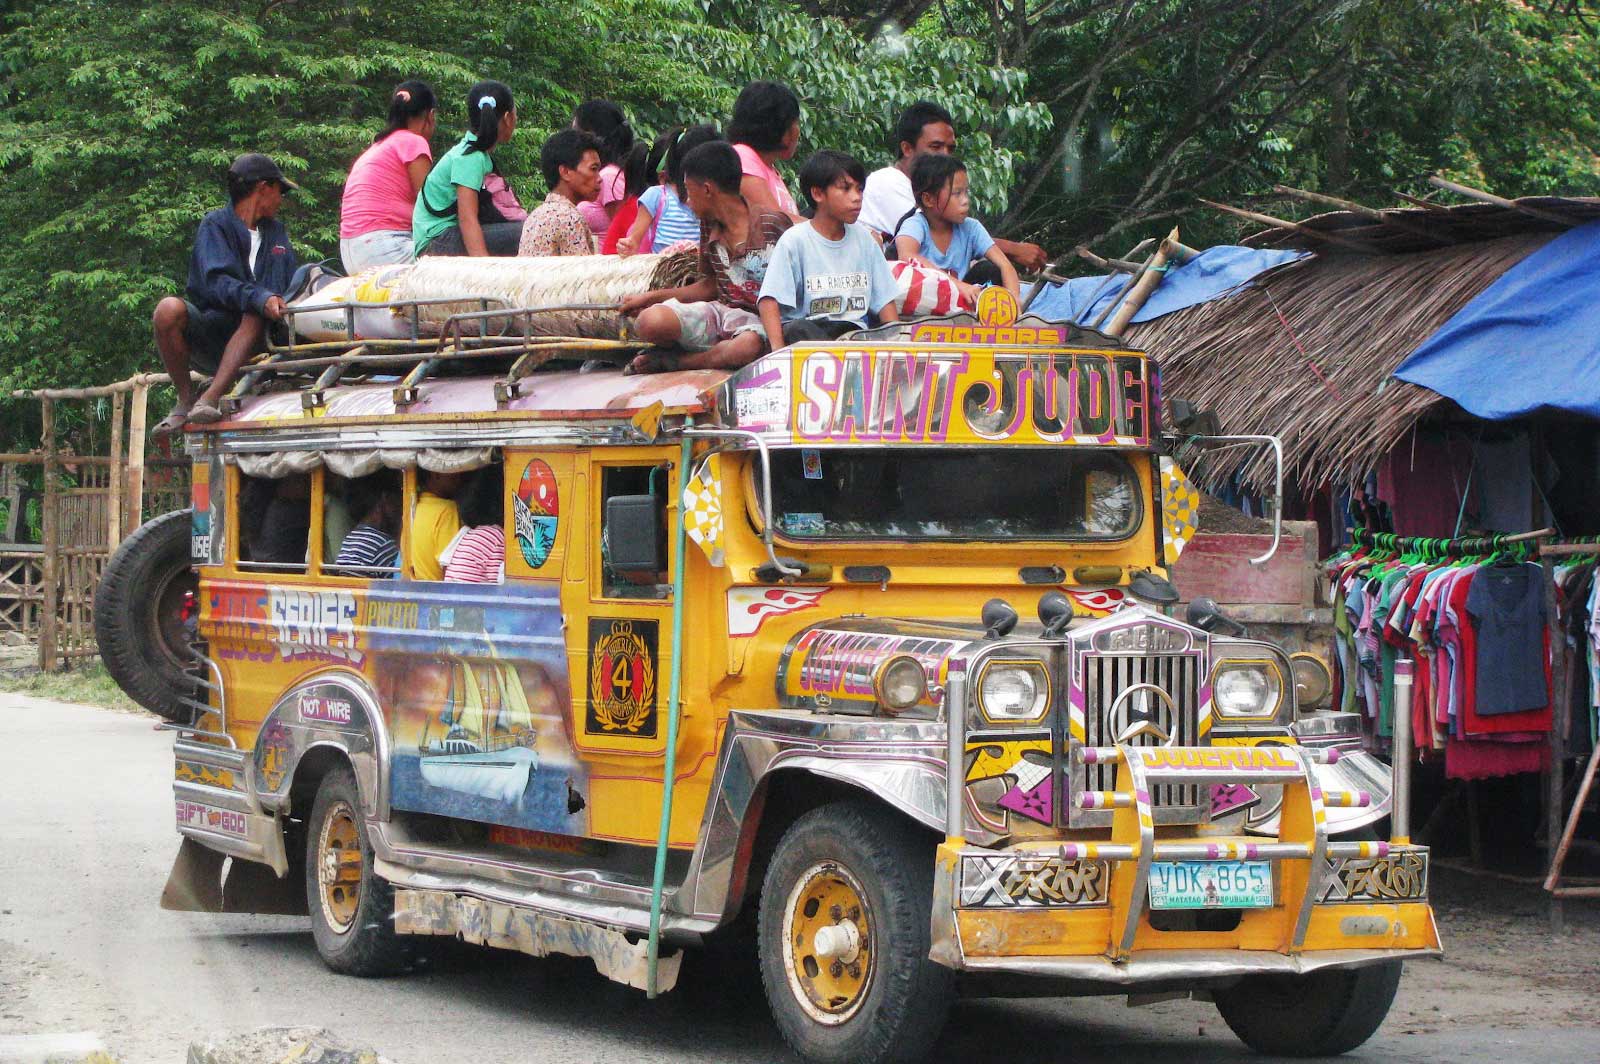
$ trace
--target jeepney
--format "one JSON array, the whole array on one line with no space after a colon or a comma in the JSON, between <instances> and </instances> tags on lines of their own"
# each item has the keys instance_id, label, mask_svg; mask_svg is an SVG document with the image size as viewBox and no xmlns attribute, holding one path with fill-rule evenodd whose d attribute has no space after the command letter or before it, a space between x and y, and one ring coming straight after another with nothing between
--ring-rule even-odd
<instances>
[{"instance_id":1,"label":"jeepney","mask_svg":"<svg viewBox=\"0 0 1600 1064\"><path fill-rule=\"evenodd\" d=\"M1094 332L1024 316L1002 303L982 315L917 321L775 352L736 372L704 370L637 376L569 369L312 384L238 399L221 424L187 434L194 465L194 512L181 518L198 576L195 691L174 704L176 826L183 841L162 903L203 911L309 912L319 953L333 970L362 975L406 969L422 935L591 959L601 974L656 995L675 986L685 950L731 944L756 962L781 1033L810 1060L863 1061L918 1056L934 1044L953 993L1209 996L1241 1039L1263 1052L1312 1056L1352 1049L1374 1033L1394 997L1403 959L1438 955L1425 848L1410 844L1387 767L1363 752L1354 720L1298 706L1289 657L1271 643L1221 636L1203 608L1178 621L1166 568L1186 534L1186 484L1163 449L1158 371L1148 357ZM463 583L418 578L417 499L439 479L486 478L503 505L504 582ZM403 513L393 571L353 571L333 564L364 478L387 477ZM305 550L271 560L261 540L287 536ZM1378 842L1371 826L1393 812L1393 838Z\"/></svg>"}]
</instances>

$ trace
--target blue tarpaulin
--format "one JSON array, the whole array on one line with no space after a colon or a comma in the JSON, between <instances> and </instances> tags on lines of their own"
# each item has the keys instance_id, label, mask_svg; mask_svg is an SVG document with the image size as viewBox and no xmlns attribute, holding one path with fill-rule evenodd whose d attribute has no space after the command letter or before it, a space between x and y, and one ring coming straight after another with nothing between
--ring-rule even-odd
<instances>
[{"instance_id":1,"label":"blue tarpaulin","mask_svg":"<svg viewBox=\"0 0 1600 1064\"><path fill-rule=\"evenodd\" d=\"M1207 249L1184 265L1171 269L1131 321L1139 323L1221 297L1242 286L1269 268L1307 256L1308 252L1289 250L1261 250L1235 246L1218 246ZM1129 275L1120 272L1109 277L1086 277L1049 285L1030 305L1030 311L1051 320L1089 325L1116 300Z\"/></svg>"},{"instance_id":2,"label":"blue tarpaulin","mask_svg":"<svg viewBox=\"0 0 1600 1064\"><path fill-rule=\"evenodd\" d=\"M1393 376L1449 397L1472 414L1490 420L1510 419L1544 409L1563 410L1600 418L1600 222L1592 222L1563 233L1516 264L1459 311L1402 363Z\"/></svg>"}]
</instances>

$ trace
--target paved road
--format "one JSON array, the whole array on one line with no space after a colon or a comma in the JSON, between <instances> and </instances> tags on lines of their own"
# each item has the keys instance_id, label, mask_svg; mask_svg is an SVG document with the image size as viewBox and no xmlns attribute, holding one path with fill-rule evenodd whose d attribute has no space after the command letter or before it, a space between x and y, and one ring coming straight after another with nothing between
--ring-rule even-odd
<instances>
[{"instance_id":1,"label":"paved road","mask_svg":"<svg viewBox=\"0 0 1600 1064\"><path fill-rule=\"evenodd\" d=\"M366 981L335 976L319 965L305 920L163 912L156 902L178 840L171 829L170 735L153 730L150 718L0 695L0 840L0 1061L19 1036L93 1031L129 1064L178 1062L191 1038L269 1024L311 1024L374 1046L403 1064L456 1062L699 1061L762 1062L791 1060L757 999L719 1000L706 992L675 992L654 1003L598 977L586 961L531 959L484 950L452 950L434 970L400 979ZM981 1001L959 1005L937 1055L941 1060L1145 1064L1252 1059L1206 1004L1185 1001L1131 1010L1116 999L1069 1001ZM1483 1012L1505 988L1504 978L1431 965L1409 975L1392 1018L1366 1050L1343 1059L1353 1062L1591 1062L1600 1059L1600 1029L1581 1021L1495 1029L1482 1024Z\"/></svg>"}]
</instances>

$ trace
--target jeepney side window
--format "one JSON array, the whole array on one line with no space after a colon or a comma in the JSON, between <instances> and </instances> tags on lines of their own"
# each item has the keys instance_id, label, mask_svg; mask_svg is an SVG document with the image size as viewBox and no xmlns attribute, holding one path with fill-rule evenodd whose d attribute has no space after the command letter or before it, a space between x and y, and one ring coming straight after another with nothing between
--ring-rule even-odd
<instances>
[{"instance_id":1,"label":"jeepney side window","mask_svg":"<svg viewBox=\"0 0 1600 1064\"><path fill-rule=\"evenodd\" d=\"M308 563L312 510L312 480L310 474L294 474L279 478L255 477L240 473L238 495L239 536L235 537L238 562L244 569L304 573Z\"/></svg>"},{"instance_id":2,"label":"jeepney side window","mask_svg":"<svg viewBox=\"0 0 1600 1064\"><path fill-rule=\"evenodd\" d=\"M381 470L363 477L344 478L330 472L324 474L322 502L323 575L364 579L382 579L397 576L399 572L399 550L398 539L402 501L402 476L398 470Z\"/></svg>"},{"instance_id":3,"label":"jeepney side window","mask_svg":"<svg viewBox=\"0 0 1600 1064\"><path fill-rule=\"evenodd\" d=\"M407 569L414 580L498 583L504 580L504 463L498 458L476 469L453 471L415 469L412 501L405 505Z\"/></svg>"},{"instance_id":4,"label":"jeepney side window","mask_svg":"<svg viewBox=\"0 0 1600 1064\"><path fill-rule=\"evenodd\" d=\"M669 462L656 465L615 466L603 468L601 479L601 533L600 556L602 596L609 598L642 599L671 599L672 589L667 550L668 499L672 468ZM613 565L613 538L619 558L653 553L660 566L618 568Z\"/></svg>"}]
</instances>

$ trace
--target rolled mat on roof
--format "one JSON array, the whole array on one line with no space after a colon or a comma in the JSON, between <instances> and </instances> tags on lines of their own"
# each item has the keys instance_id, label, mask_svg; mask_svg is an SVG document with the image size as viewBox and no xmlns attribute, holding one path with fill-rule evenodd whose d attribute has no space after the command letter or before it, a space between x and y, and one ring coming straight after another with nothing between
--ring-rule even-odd
<instances>
[{"instance_id":1,"label":"rolled mat on roof","mask_svg":"<svg viewBox=\"0 0 1600 1064\"><path fill-rule=\"evenodd\" d=\"M356 313L357 338L403 338L410 333L410 310L380 306L405 300L462 299L461 303L432 304L417 310L423 335L435 335L450 316L484 309L477 301L485 298L516 308L550 308L549 312L531 316L533 334L616 339L627 324L616 310L577 309L598 305L614 306L630 295L689 283L697 274L697 251L691 250L666 255L541 257L537 258L474 257L424 257L411 264L385 266L338 280L294 302L297 306L353 305L369 307ZM344 339L346 326L344 312L296 315L296 332L309 339ZM521 322L511 324L493 319L490 332L522 332Z\"/></svg>"}]
</instances>

